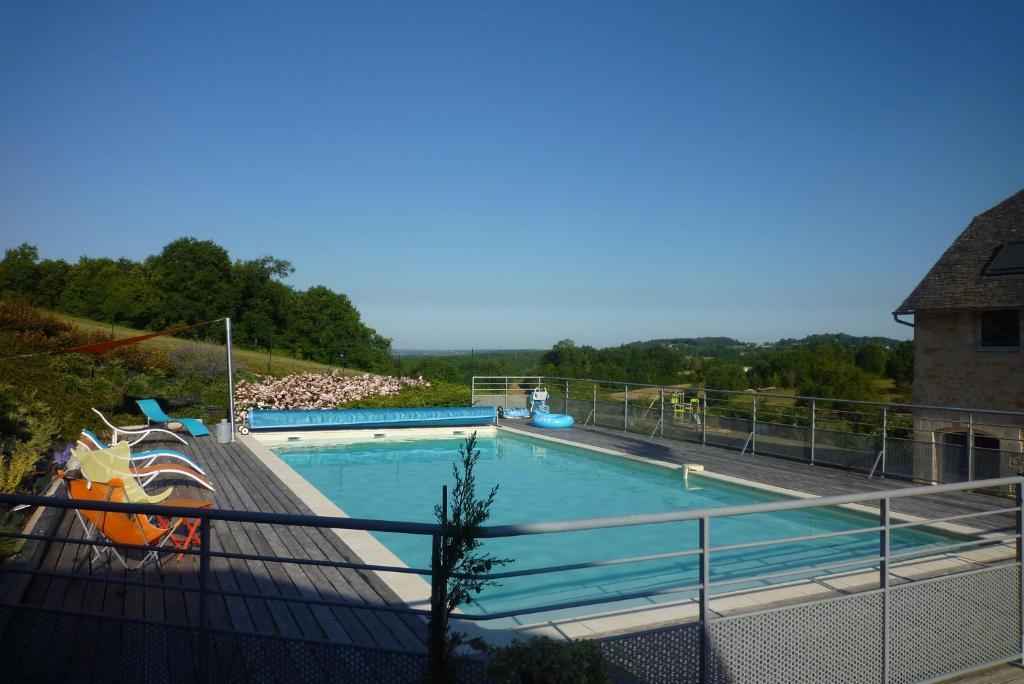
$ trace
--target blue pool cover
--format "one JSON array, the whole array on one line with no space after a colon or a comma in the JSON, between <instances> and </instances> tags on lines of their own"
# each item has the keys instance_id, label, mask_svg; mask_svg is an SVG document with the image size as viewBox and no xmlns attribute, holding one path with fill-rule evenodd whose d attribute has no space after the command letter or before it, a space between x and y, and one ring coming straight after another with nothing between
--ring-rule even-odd
<instances>
[{"instance_id":1,"label":"blue pool cover","mask_svg":"<svg viewBox=\"0 0 1024 684\"><path fill-rule=\"evenodd\" d=\"M488 425L496 422L496 407L479 407L393 408L314 410L251 410L247 416L250 430L340 429L403 427L436 427Z\"/></svg>"}]
</instances>

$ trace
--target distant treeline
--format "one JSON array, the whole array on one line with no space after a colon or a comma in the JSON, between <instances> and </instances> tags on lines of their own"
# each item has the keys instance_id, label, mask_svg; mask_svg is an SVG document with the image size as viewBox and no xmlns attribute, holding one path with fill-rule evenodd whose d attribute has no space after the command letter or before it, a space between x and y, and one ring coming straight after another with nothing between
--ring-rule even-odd
<instances>
[{"instance_id":1,"label":"distant treeline","mask_svg":"<svg viewBox=\"0 0 1024 684\"><path fill-rule=\"evenodd\" d=\"M667 385L688 384L716 389L741 390L752 388L787 388L801 395L866 399L879 399L879 379L890 379L897 393L907 394L912 380L913 344L892 339L835 334L812 336L803 340L783 340L774 345L759 345L726 338L692 338L639 342L601 349L577 345L571 340L562 340L542 356L538 372L545 375L614 380Z\"/></svg>"},{"instance_id":2,"label":"distant treeline","mask_svg":"<svg viewBox=\"0 0 1024 684\"><path fill-rule=\"evenodd\" d=\"M226 250L215 243L186 237L171 242L159 253L141 260L83 257L73 264L59 259L40 259L37 248L27 243L7 250L0 264L0 295L26 300L43 307L91 319L154 330L231 316L234 341L243 345L280 350L292 356L370 370L391 370L391 341L364 324L349 298L320 285L299 291L280 281L295 270L289 262L269 256L251 260L232 260ZM216 341L223 340L223 325L197 329L197 336Z\"/></svg>"},{"instance_id":3,"label":"distant treeline","mask_svg":"<svg viewBox=\"0 0 1024 684\"><path fill-rule=\"evenodd\" d=\"M600 349L576 344L568 339L559 341L547 352L517 351L433 356L419 354L402 362L403 373L421 375L432 380L467 382L472 375L542 375L670 385L686 384L716 389L735 390L777 388L805 395L869 400L908 396L912 379L913 343L878 337L857 337L844 334L814 335L802 340L786 339L771 345L760 345L723 337L666 339L637 342Z\"/></svg>"}]
</instances>

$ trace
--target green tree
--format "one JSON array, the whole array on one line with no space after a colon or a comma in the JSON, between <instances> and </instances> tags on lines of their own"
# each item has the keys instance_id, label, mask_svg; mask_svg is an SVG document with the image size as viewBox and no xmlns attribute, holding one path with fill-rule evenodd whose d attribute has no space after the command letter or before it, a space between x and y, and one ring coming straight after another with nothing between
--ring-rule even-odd
<instances>
[{"instance_id":1,"label":"green tree","mask_svg":"<svg viewBox=\"0 0 1024 684\"><path fill-rule=\"evenodd\" d=\"M474 469L481 453L476 448L476 431L459 446L459 461L452 464L452 474L455 485L447 508L435 505L435 518L445 531L435 544L433 552L435 560L431 596L431 617L428 625L429 653L432 682L444 682L455 681L453 650L464 642L463 634L449 634L449 616L459 605L471 605L485 587L496 585L495 581L478 577L513 561L480 552L479 531L490 515L490 510L499 487L495 485L484 499L477 499Z\"/></svg>"},{"instance_id":2,"label":"green tree","mask_svg":"<svg viewBox=\"0 0 1024 684\"><path fill-rule=\"evenodd\" d=\"M23 243L18 246L6 250L4 258L0 263L0 293L34 301L36 300L38 279L38 251L36 247L27 243Z\"/></svg>"},{"instance_id":3,"label":"green tree","mask_svg":"<svg viewBox=\"0 0 1024 684\"><path fill-rule=\"evenodd\" d=\"M857 350L856 357L856 365L866 372L880 376L885 372L888 355L888 351L885 346L879 343L870 343L864 345Z\"/></svg>"},{"instance_id":4,"label":"green tree","mask_svg":"<svg viewBox=\"0 0 1024 684\"><path fill-rule=\"evenodd\" d=\"M151 262L157 284L163 294L163 305L155 323L160 327L183 323L195 323L230 316L232 312L231 282L232 265L226 250L213 242L187 237L170 242ZM220 328L214 327L209 330L201 328L198 334L204 336L220 334Z\"/></svg>"},{"instance_id":5,"label":"green tree","mask_svg":"<svg viewBox=\"0 0 1024 684\"><path fill-rule=\"evenodd\" d=\"M905 341L897 345L892 354L887 361L886 366L886 375L894 380L898 383L909 385L913 380L914 356L914 347L912 341Z\"/></svg>"}]
</instances>

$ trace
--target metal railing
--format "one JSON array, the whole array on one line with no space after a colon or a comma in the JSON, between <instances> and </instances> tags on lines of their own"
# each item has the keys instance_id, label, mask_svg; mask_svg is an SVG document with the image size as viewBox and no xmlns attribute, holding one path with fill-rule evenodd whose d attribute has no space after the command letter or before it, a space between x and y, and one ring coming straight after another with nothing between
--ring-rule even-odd
<instances>
[{"instance_id":1,"label":"metal railing","mask_svg":"<svg viewBox=\"0 0 1024 684\"><path fill-rule=\"evenodd\" d=\"M876 475L933 483L969 481L1013 475L1024 470L1024 413L960 407L900 404L751 391L731 391L600 380L541 376L476 376L471 384L472 403L511 407L528 405L529 392L541 385L549 391L551 409L572 415L580 425L603 427L655 437L700 443L854 470L872 477Z\"/></svg>"},{"instance_id":2,"label":"metal railing","mask_svg":"<svg viewBox=\"0 0 1024 684\"><path fill-rule=\"evenodd\" d=\"M1024 635L1021 583L1024 476L977 481L738 506L569 521L483 527L479 535L486 539L552 534L689 521L696 523L694 543L666 553L604 559L504 571L481 576L491 580L572 572L587 568L628 565L670 558L694 557L696 564L696 582L681 570L679 579L641 590L610 595L600 592L575 600L523 606L489 613L461 612L456 618L474 622L581 608L596 608L623 601L671 596L696 599L700 629L700 681L712 680L713 648L728 650L728 643L714 643L708 633L718 620L736 620L715 616L710 609L713 596L761 583L774 583L864 569L877 568L877 586L860 593L881 596L881 613L866 618L881 629L882 654L877 668L884 681L890 681L889 654L908 645L890 637L891 594L917 582L937 581L908 579L896 589L889 584L893 568L936 556L1015 543L1014 559L992 563L989 568L1015 568L1016 607L1014 629ZM430 610L402 604L370 604L312 595L283 595L212 587L210 564L213 559L328 567L350 570L437 576L441 572L437 549L450 530L446 525L408 522L73 500L61 497L0 495L0 506L20 505L198 519L200 532L198 549L164 549L168 552L198 558L197 586L175 585L173 589L198 595L198 619L192 626L198 630L200 672L211 657L209 603L213 597L275 601L429 616ZM264 525L355 530L431 536L434 550L430 569L349 561L215 550L212 545L217 521ZM878 502L878 518L862 527L714 546L714 521L761 514ZM727 558L730 552L877 533L877 554L794 567L733 575L722 573L712 580L717 558ZM891 511L892 500L945 494L992 487L1011 487L1016 495L1014 506L913 521L893 522ZM896 530L1010 514L1014 516L1007 526L984 535L914 550L894 551L890 542ZM0 574L111 583L129 588L165 585L128 576L93 573L91 556L87 573L7 565L0 565ZM152 549L146 546L118 545L98 539L29 532L0 532L3 537L98 548ZM447 591L447 581L431 581L431 604L435 612L444 602L438 592ZM1012 652L1000 652L1000 661L1019 660L1023 654L1019 638ZM951 571L950 578L967 576L982 570ZM991 620L983 610L970 620ZM22 607L20 601L7 601L5 607ZM771 611L759 608L748 615L757 616ZM1002 604L1011 597L999 595L997 603Z\"/></svg>"}]
</instances>

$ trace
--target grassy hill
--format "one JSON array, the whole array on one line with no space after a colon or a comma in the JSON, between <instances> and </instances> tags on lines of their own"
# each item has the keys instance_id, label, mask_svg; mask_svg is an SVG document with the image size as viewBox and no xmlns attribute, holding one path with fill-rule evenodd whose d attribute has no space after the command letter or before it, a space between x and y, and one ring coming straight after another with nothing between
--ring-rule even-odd
<instances>
[{"instance_id":1,"label":"grassy hill","mask_svg":"<svg viewBox=\"0 0 1024 684\"><path fill-rule=\"evenodd\" d=\"M303 372L325 373L338 367L311 361L291 358L277 352L270 356L266 350L260 351L242 348L235 346L232 351L236 362L242 364L247 371L278 376ZM151 332L77 317L53 311L47 311L52 315L68 322L83 330L90 332L100 332L111 336L115 339L121 339ZM207 349L223 351L225 346L206 342L198 342L179 337L163 336L141 342L140 346L147 349L169 351L185 344ZM362 374L360 370L341 368L342 372L347 375Z\"/></svg>"}]
</instances>

